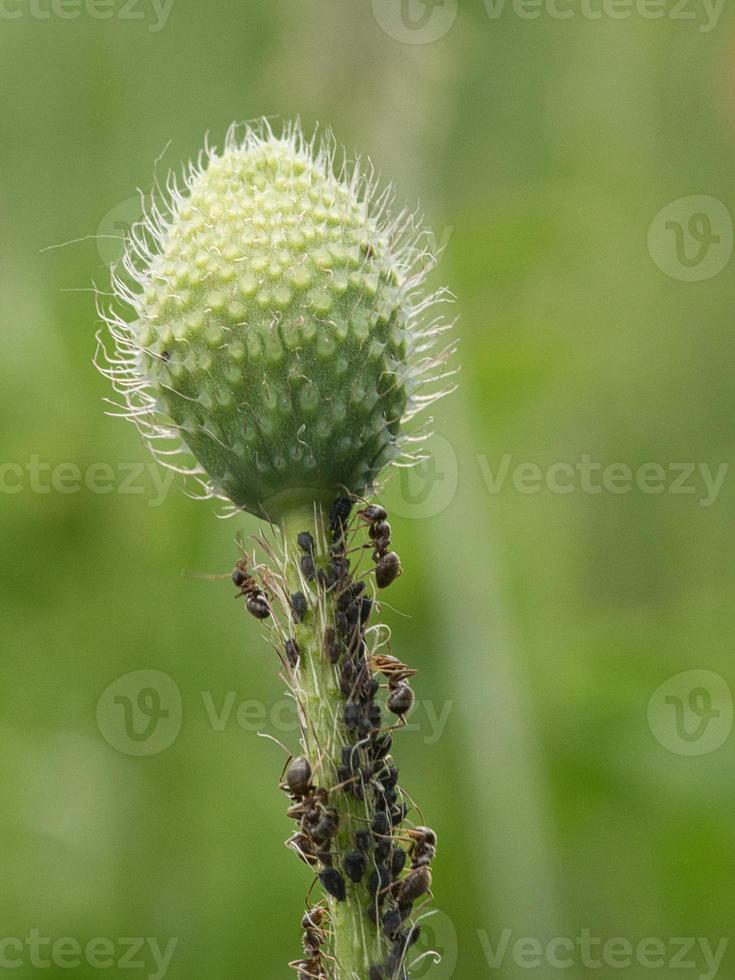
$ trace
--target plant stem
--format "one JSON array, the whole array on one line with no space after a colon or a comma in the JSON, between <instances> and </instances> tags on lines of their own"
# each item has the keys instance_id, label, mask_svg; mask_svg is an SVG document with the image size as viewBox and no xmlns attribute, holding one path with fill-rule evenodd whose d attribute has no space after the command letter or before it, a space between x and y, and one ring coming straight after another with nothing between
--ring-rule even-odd
<instances>
[{"instance_id":1,"label":"plant stem","mask_svg":"<svg viewBox=\"0 0 735 980\"><path fill-rule=\"evenodd\" d=\"M330 955L334 957L334 980L368 980L371 964L381 963L386 955L379 931L366 913L371 901L367 883L371 870L369 866L362 883L353 883L344 873L340 856L355 849L354 838L356 831L370 829L374 816L374 794L369 788L361 802L343 789L338 789L343 746L354 744L342 723L346 698L340 689L338 666L331 662L324 643L326 628L336 629L337 605L340 593L338 589L328 592L314 588L309 590L317 599L309 608L302 622L291 626L300 649L299 686L304 748L313 768L315 784L329 791L329 806L334 807L339 815L339 828L331 848L333 862L345 881L346 896L342 902L328 895L331 924ZM286 543L286 578L291 592L305 591L304 576L299 563L303 555L296 543L299 533L308 532L314 540L316 565L321 566L327 559L331 534L320 507L290 513L284 521L284 539Z\"/></svg>"}]
</instances>

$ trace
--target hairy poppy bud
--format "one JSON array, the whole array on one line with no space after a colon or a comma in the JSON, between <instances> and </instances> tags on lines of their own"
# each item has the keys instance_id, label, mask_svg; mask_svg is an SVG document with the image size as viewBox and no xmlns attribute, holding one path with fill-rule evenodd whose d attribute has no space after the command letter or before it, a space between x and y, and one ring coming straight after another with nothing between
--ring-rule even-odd
<instances>
[{"instance_id":1,"label":"hairy poppy bud","mask_svg":"<svg viewBox=\"0 0 735 980\"><path fill-rule=\"evenodd\" d=\"M194 467L178 467L199 476L211 494L231 500L237 507L273 519L305 503L332 500L339 489L364 494L382 469L405 450L404 422L439 393L418 394L448 352L433 356L434 338L447 327L430 313L440 294L428 294L423 283L432 261L410 214L391 214L391 193L377 194L372 180L346 164L336 173L331 141L306 141L295 124L276 137L265 123L256 128L230 129L223 152L209 151L190 172L181 191L171 182L167 207L155 202L127 240L123 271L113 274L114 289L133 316L107 311L106 320L117 347L104 368L126 399L129 412L162 462L171 462L178 447L194 457Z\"/></svg>"}]
</instances>

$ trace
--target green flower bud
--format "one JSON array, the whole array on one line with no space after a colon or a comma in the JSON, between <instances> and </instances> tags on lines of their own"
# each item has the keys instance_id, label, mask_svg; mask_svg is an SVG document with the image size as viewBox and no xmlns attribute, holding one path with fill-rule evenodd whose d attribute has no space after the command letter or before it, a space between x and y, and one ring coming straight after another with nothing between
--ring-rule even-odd
<instances>
[{"instance_id":1,"label":"green flower bud","mask_svg":"<svg viewBox=\"0 0 735 980\"><path fill-rule=\"evenodd\" d=\"M443 392L424 394L419 390L435 377L451 348L432 354L435 338L449 327L432 311L443 293L428 294L424 283L433 260L412 214L391 215L391 193L376 194L375 180L346 163L336 174L332 141L305 141L297 125L289 125L278 138L265 123L241 136L235 126L229 131L222 154L209 150L189 172L182 191L169 179L167 205L153 199L145 219L128 236L122 270L113 273L114 293L127 306L127 316L110 309L104 315L116 348L103 369L126 399L126 412L138 425L160 460L198 477L210 495L228 499L238 507L273 520L294 506L333 499L338 492L367 493L384 466L406 454L405 421ZM194 457L193 467L174 462L180 449Z\"/></svg>"}]
</instances>

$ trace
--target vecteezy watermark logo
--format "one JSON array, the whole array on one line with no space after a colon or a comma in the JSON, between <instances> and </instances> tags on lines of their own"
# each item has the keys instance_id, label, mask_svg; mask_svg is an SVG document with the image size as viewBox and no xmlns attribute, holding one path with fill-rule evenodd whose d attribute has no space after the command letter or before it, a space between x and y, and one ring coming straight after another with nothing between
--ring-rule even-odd
<instances>
[{"instance_id":1,"label":"vecteezy watermark logo","mask_svg":"<svg viewBox=\"0 0 735 980\"><path fill-rule=\"evenodd\" d=\"M398 492L391 501L390 510L400 517L419 520L433 517L444 511L451 503L456 493L458 485L458 462L456 454L450 442L441 436L435 434L430 440L427 458L413 466L403 467L398 470Z\"/></svg>"},{"instance_id":2,"label":"vecteezy watermark logo","mask_svg":"<svg viewBox=\"0 0 735 980\"><path fill-rule=\"evenodd\" d=\"M698 282L713 278L725 269L732 256L734 239L732 217L723 202L713 197L701 195L694 195L681 198L668 204L654 218L648 230L648 251L659 269L672 279L687 282Z\"/></svg>"},{"instance_id":3,"label":"vecteezy watermark logo","mask_svg":"<svg viewBox=\"0 0 735 980\"><path fill-rule=\"evenodd\" d=\"M95 495L119 494L124 495L147 495L148 507L158 507L164 503L175 481L175 474L154 462L119 462L112 464L99 461L91 463L84 468L71 461L52 463L33 453L25 462L0 460L0 496L14 496L25 493L48 495L54 493L62 495L72 495L85 492Z\"/></svg>"},{"instance_id":4,"label":"vecteezy watermark logo","mask_svg":"<svg viewBox=\"0 0 735 980\"><path fill-rule=\"evenodd\" d=\"M222 694L206 691L201 692L202 703L208 724L214 732L222 732L234 726L249 734L271 730L283 735L294 734L300 731L297 707L293 698L283 697L266 706L261 700L243 698L233 689ZM419 732L425 745L434 745L442 738L454 708L454 700L435 701L418 699L402 731L407 732Z\"/></svg>"},{"instance_id":5,"label":"vecteezy watermark logo","mask_svg":"<svg viewBox=\"0 0 735 980\"><path fill-rule=\"evenodd\" d=\"M416 45L432 43L447 34L454 24L458 10L458 0L372 0L372 9L376 22L385 33L399 42Z\"/></svg>"},{"instance_id":6,"label":"vecteezy watermark logo","mask_svg":"<svg viewBox=\"0 0 735 980\"><path fill-rule=\"evenodd\" d=\"M654 736L661 745L672 753L683 756L699 756L713 752L722 746L729 736L733 725L733 697L729 686L723 677L714 672L706 670L689 670L677 674L666 681L656 690L649 701L647 713L649 726Z\"/></svg>"},{"instance_id":7,"label":"vecteezy watermark logo","mask_svg":"<svg viewBox=\"0 0 735 980\"><path fill-rule=\"evenodd\" d=\"M122 676L109 685L99 698L97 705L97 724L105 740L123 754L141 756L158 754L170 747L180 733L183 714L182 698L178 684L168 675L156 670L139 670ZM201 725L216 733L223 733L236 728L247 734L276 733L281 737L297 734L300 730L297 706L292 698L285 696L266 705L263 701L245 697L236 690L221 692L201 690L201 702L192 702L186 710L191 726L201 729ZM434 745L443 737L452 716L454 700L417 700L403 730L418 733L425 745Z\"/></svg>"},{"instance_id":8,"label":"vecteezy watermark logo","mask_svg":"<svg viewBox=\"0 0 735 980\"><path fill-rule=\"evenodd\" d=\"M507 13L525 21L537 20L543 17L558 21L568 21L579 18L590 21L627 21L635 17L644 20L659 20L666 19L673 22L696 24L701 33L710 33L718 26L725 4L725 0L671 0L671 4L665 0L484 0L488 16L495 21Z\"/></svg>"},{"instance_id":9,"label":"vecteezy watermark logo","mask_svg":"<svg viewBox=\"0 0 735 980\"><path fill-rule=\"evenodd\" d=\"M165 28L176 0L0 0L0 21L14 21L24 18L28 18L38 21L63 20L75 20L83 17L100 21L136 21L146 23L149 33L157 33Z\"/></svg>"},{"instance_id":10,"label":"vecteezy watermark logo","mask_svg":"<svg viewBox=\"0 0 735 980\"><path fill-rule=\"evenodd\" d=\"M158 670L138 670L120 677L107 687L98 700L96 716L99 729L106 741L120 753L135 756L149 756L161 753L171 746L180 732L183 713L182 697L178 686L170 676Z\"/></svg>"},{"instance_id":11,"label":"vecteezy watermark logo","mask_svg":"<svg viewBox=\"0 0 735 980\"><path fill-rule=\"evenodd\" d=\"M730 462L715 464L690 461L669 462L665 465L655 461L646 462L635 468L621 461L603 463L588 454L581 454L575 461L557 460L543 468L535 462L515 459L513 455L506 453L496 463L483 453L476 456L482 478L489 493L499 494L506 490L528 495L546 492L561 496L575 493L624 495L635 491L648 495L670 494L692 496L700 507L707 508L716 503L724 486L730 467Z\"/></svg>"},{"instance_id":12,"label":"vecteezy watermark logo","mask_svg":"<svg viewBox=\"0 0 735 980\"><path fill-rule=\"evenodd\" d=\"M679 970L694 971L699 980L715 980L719 973L730 939L725 937L715 943L706 937L672 937L668 939L648 937L635 941L626 937L601 938L587 928L580 930L579 936L557 936L542 940L537 937L515 935L514 930L506 928L497 937L491 937L485 929L477 931L490 970L501 970L508 959L518 968L529 971L541 971L541 976L547 976L549 970L568 971L580 965L586 971L634 969L639 977L638 967L650 971L660 970L668 972Z\"/></svg>"},{"instance_id":13,"label":"vecteezy watermark logo","mask_svg":"<svg viewBox=\"0 0 735 980\"><path fill-rule=\"evenodd\" d=\"M28 967L34 970L47 970L55 968L64 971L86 967L101 971L113 969L129 971L145 971L142 975L148 980L163 980L169 970L178 942L178 938L170 938L164 946L156 937L94 937L83 943L74 937L64 936L54 939L43 935L38 928L32 928L24 938L9 936L0 936L0 971L8 970L13 971Z\"/></svg>"}]
</instances>

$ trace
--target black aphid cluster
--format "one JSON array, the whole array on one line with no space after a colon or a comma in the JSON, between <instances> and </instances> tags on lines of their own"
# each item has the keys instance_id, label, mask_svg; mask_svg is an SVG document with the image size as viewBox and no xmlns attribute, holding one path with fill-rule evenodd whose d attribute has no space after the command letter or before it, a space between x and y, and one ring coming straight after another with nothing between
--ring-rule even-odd
<instances>
[{"instance_id":1,"label":"black aphid cluster","mask_svg":"<svg viewBox=\"0 0 735 980\"><path fill-rule=\"evenodd\" d=\"M287 813L299 823L297 831L287 843L317 874L324 891L338 902L346 900L348 887L357 887L367 916L384 934L386 954L382 962L372 965L369 980L404 980L406 951L418 938L419 928L408 923L415 902L431 889L430 865L437 841L428 828L402 829L409 808L403 803L398 783L399 774L390 757L394 727L403 722L415 699L408 680L415 672L390 655L369 655L364 635L374 606L363 581L351 572L349 522L354 502L341 496L333 503L328 519L328 554L317 556L313 537L307 530L298 534L299 562L303 576L332 598L333 624L326 627L323 639L323 655L333 666L342 697L341 756L333 761L337 781L328 790L314 785L312 766L304 756L291 760L283 787L293 801ZM390 550L391 532L385 508L370 504L356 514L367 529L378 588L388 587L402 571L398 555ZM310 936L303 961L293 964L303 978L329 978L322 956L316 957ZM388 686L386 706L396 719L386 727L378 700L381 684L378 674L383 676ZM308 611L302 592L296 592L289 600L295 621L301 622ZM358 810L343 807L343 828L335 798L339 792L368 805ZM298 664L299 650L295 640L288 640L284 651L291 666ZM356 813L371 813L371 824Z\"/></svg>"}]
</instances>

